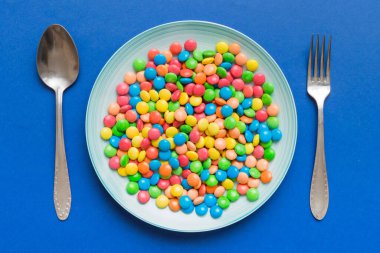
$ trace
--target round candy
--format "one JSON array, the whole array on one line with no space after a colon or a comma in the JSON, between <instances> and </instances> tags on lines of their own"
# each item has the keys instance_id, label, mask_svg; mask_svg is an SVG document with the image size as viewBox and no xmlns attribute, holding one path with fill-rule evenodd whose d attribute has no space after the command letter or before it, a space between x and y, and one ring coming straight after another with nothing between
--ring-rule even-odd
<instances>
[{"instance_id":1,"label":"round candy","mask_svg":"<svg viewBox=\"0 0 380 253\"><path fill-rule=\"evenodd\" d=\"M250 188L246 193L247 199L250 201L254 201L258 200L259 196L259 191L255 188Z\"/></svg>"},{"instance_id":2,"label":"round candy","mask_svg":"<svg viewBox=\"0 0 380 253\"><path fill-rule=\"evenodd\" d=\"M210 215L214 218L216 219L217 218L221 217L222 213L223 213L223 209L221 207L217 206L212 206L210 209Z\"/></svg>"},{"instance_id":3,"label":"round candy","mask_svg":"<svg viewBox=\"0 0 380 253\"><path fill-rule=\"evenodd\" d=\"M192 204L192 199L191 201L190 197L186 196L181 196L179 199L179 205L180 205L182 209L186 209L190 207Z\"/></svg>"},{"instance_id":4,"label":"round candy","mask_svg":"<svg viewBox=\"0 0 380 253\"><path fill-rule=\"evenodd\" d=\"M195 207L195 211L198 216L203 216L207 214L208 208L206 204L205 203L201 203L203 204L198 205Z\"/></svg>"}]
</instances>

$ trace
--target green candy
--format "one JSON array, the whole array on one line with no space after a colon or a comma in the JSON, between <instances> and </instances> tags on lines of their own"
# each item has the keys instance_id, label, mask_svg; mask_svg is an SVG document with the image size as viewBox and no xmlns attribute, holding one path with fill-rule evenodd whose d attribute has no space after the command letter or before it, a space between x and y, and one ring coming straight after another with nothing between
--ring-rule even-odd
<instances>
[{"instance_id":1,"label":"green candy","mask_svg":"<svg viewBox=\"0 0 380 253\"><path fill-rule=\"evenodd\" d=\"M120 137L125 133L123 132L118 131L117 127L116 126L115 124L112 128L112 131L113 135Z\"/></svg>"},{"instance_id":2,"label":"green candy","mask_svg":"<svg viewBox=\"0 0 380 253\"><path fill-rule=\"evenodd\" d=\"M116 155L117 151L118 150L109 144L104 148L104 154L109 158L114 157Z\"/></svg>"},{"instance_id":3,"label":"green candy","mask_svg":"<svg viewBox=\"0 0 380 253\"><path fill-rule=\"evenodd\" d=\"M215 175L210 175L208 179L206 181L206 185L207 185L211 187L216 186L218 184L218 180L217 180Z\"/></svg>"},{"instance_id":4,"label":"green candy","mask_svg":"<svg viewBox=\"0 0 380 253\"><path fill-rule=\"evenodd\" d=\"M224 121L224 125L226 129L233 129L236 125L237 123L235 118L231 116L227 117Z\"/></svg>"},{"instance_id":5,"label":"green candy","mask_svg":"<svg viewBox=\"0 0 380 253\"><path fill-rule=\"evenodd\" d=\"M178 89L182 92L184 91L184 88L182 84L178 81L177 83L176 81L176 85Z\"/></svg>"},{"instance_id":6,"label":"green candy","mask_svg":"<svg viewBox=\"0 0 380 253\"><path fill-rule=\"evenodd\" d=\"M227 209L228 208L230 204L230 200L225 196L222 196L218 198L217 202L218 206L219 206L223 209Z\"/></svg>"},{"instance_id":7,"label":"green candy","mask_svg":"<svg viewBox=\"0 0 380 253\"><path fill-rule=\"evenodd\" d=\"M128 176L129 180L133 182L138 182L141 178L142 177L140 173L138 171L136 174Z\"/></svg>"},{"instance_id":8,"label":"green candy","mask_svg":"<svg viewBox=\"0 0 380 253\"><path fill-rule=\"evenodd\" d=\"M190 170L195 173L199 174L203 169L202 163L199 161L194 161L192 162L191 162L190 166Z\"/></svg>"},{"instance_id":9,"label":"green candy","mask_svg":"<svg viewBox=\"0 0 380 253\"><path fill-rule=\"evenodd\" d=\"M247 109L244 110L244 115L248 116L246 117L254 118L255 116L255 111L251 108Z\"/></svg>"},{"instance_id":10,"label":"green candy","mask_svg":"<svg viewBox=\"0 0 380 253\"><path fill-rule=\"evenodd\" d=\"M240 121L239 120L236 124L236 127L239 129L240 133L244 133L246 130L246 124L244 122Z\"/></svg>"},{"instance_id":11,"label":"green candy","mask_svg":"<svg viewBox=\"0 0 380 253\"><path fill-rule=\"evenodd\" d=\"M262 87L264 92L265 93L269 94L269 95L273 93L274 89L274 85L272 83L266 82L265 82Z\"/></svg>"},{"instance_id":12,"label":"green candy","mask_svg":"<svg viewBox=\"0 0 380 253\"><path fill-rule=\"evenodd\" d=\"M178 101L174 102L170 101L168 104L168 109L170 112L174 112L180 108L180 103Z\"/></svg>"},{"instance_id":13,"label":"green candy","mask_svg":"<svg viewBox=\"0 0 380 253\"><path fill-rule=\"evenodd\" d=\"M225 78L227 76L227 72L226 69L225 69L222 67L217 67L216 74L221 78Z\"/></svg>"},{"instance_id":14,"label":"green candy","mask_svg":"<svg viewBox=\"0 0 380 253\"><path fill-rule=\"evenodd\" d=\"M179 176L180 175L182 174L183 170L181 167L177 167L179 168L172 170L172 173Z\"/></svg>"},{"instance_id":15,"label":"green candy","mask_svg":"<svg viewBox=\"0 0 380 253\"><path fill-rule=\"evenodd\" d=\"M228 200L231 200L229 201L234 202L238 200L240 196L238 192L236 191L238 190L232 189L231 189L227 191L227 196Z\"/></svg>"},{"instance_id":16,"label":"green candy","mask_svg":"<svg viewBox=\"0 0 380 253\"><path fill-rule=\"evenodd\" d=\"M273 149L269 147L270 148L266 148L264 151L264 158L269 161L272 161L275 157L275 153L274 149Z\"/></svg>"},{"instance_id":17,"label":"green candy","mask_svg":"<svg viewBox=\"0 0 380 253\"><path fill-rule=\"evenodd\" d=\"M203 59L203 55L201 51L197 49L192 52L193 56L193 58L199 62L201 62Z\"/></svg>"},{"instance_id":18,"label":"green candy","mask_svg":"<svg viewBox=\"0 0 380 253\"><path fill-rule=\"evenodd\" d=\"M231 53L227 52L223 54L223 61L226 62L233 63L235 59L235 56Z\"/></svg>"},{"instance_id":19,"label":"green candy","mask_svg":"<svg viewBox=\"0 0 380 253\"><path fill-rule=\"evenodd\" d=\"M173 150L171 153L171 157L177 158L178 156L178 154Z\"/></svg>"},{"instance_id":20,"label":"green candy","mask_svg":"<svg viewBox=\"0 0 380 253\"><path fill-rule=\"evenodd\" d=\"M270 129L274 129L278 128L279 124L279 120L278 118L274 116L269 116L271 117L268 117L266 124L267 122L267 124Z\"/></svg>"},{"instance_id":21,"label":"green candy","mask_svg":"<svg viewBox=\"0 0 380 253\"><path fill-rule=\"evenodd\" d=\"M135 123L130 123L130 126L132 126L136 127L136 123L134 122Z\"/></svg>"},{"instance_id":22,"label":"green candy","mask_svg":"<svg viewBox=\"0 0 380 253\"><path fill-rule=\"evenodd\" d=\"M259 196L259 191L255 188L250 188L246 193L247 199L252 202L258 200Z\"/></svg>"},{"instance_id":23,"label":"green candy","mask_svg":"<svg viewBox=\"0 0 380 253\"><path fill-rule=\"evenodd\" d=\"M117 130L120 132L125 132L128 127L130 126L129 122L125 119L121 119L117 121L116 126Z\"/></svg>"},{"instance_id":24,"label":"green candy","mask_svg":"<svg viewBox=\"0 0 380 253\"><path fill-rule=\"evenodd\" d=\"M272 97L268 94L264 93L266 94L263 94L261 99L262 99L263 104L268 106L269 105L272 103Z\"/></svg>"},{"instance_id":25,"label":"green candy","mask_svg":"<svg viewBox=\"0 0 380 253\"><path fill-rule=\"evenodd\" d=\"M261 172L256 168L251 168L249 172L252 177L257 179L260 178L261 174Z\"/></svg>"},{"instance_id":26,"label":"green candy","mask_svg":"<svg viewBox=\"0 0 380 253\"><path fill-rule=\"evenodd\" d=\"M127 187L126 185L126 190L128 194L132 195L136 194L139 190L138 183L134 182L128 182Z\"/></svg>"},{"instance_id":27,"label":"green candy","mask_svg":"<svg viewBox=\"0 0 380 253\"><path fill-rule=\"evenodd\" d=\"M267 148L271 147L272 143L272 140L270 140L270 141L266 143L260 142L260 144L264 149Z\"/></svg>"},{"instance_id":28,"label":"green candy","mask_svg":"<svg viewBox=\"0 0 380 253\"><path fill-rule=\"evenodd\" d=\"M254 74L250 71L246 70L247 71L244 71L242 75L242 79L245 83L249 83L252 82Z\"/></svg>"},{"instance_id":29,"label":"green candy","mask_svg":"<svg viewBox=\"0 0 380 253\"><path fill-rule=\"evenodd\" d=\"M176 83L177 81L177 75L173 73L170 72L166 74L165 77L165 81L168 83Z\"/></svg>"},{"instance_id":30,"label":"green candy","mask_svg":"<svg viewBox=\"0 0 380 253\"><path fill-rule=\"evenodd\" d=\"M189 134L191 131L192 129L193 128L188 125L181 125L180 127L180 131L184 133Z\"/></svg>"},{"instance_id":31,"label":"green candy","mask_svg":"<svg viewBox=\"0 0 380 253\"><path fill-rule=\"evenodd\" d=\"M214 100L215 96L215 91L212 89L206 89L204 94L203 97L205 101L210 102L213 100Z\"/></svg>"},{"instance_id":32,"label":"green candy","mask_svg":"<svg viewBox=\"0 0 380 253\"><path fill-rule=\"evenodd\" d=\"M206 90L209 89L214 90L215 89L214 86L206 82L204 84Z\"/></svg>"},{"instance_id":33,"label":"green candy","mask_svg":"<svg viewBox=\"0 0 380 253\"><path fill-rule=\"evenodd\" d=\"M150 186L148 191L151 198L156 198L161 195L162 192L160 188L156 186Z\"/></svg>"},{"instance_id":34,"label":"green candy","mask_svg":"<svg viewBox=\"0 0 380 253\"><path fill-rule=\"evenodd\" d=\"M237 143L234 148L234 149L236 153L236 154L240 156L246 154L246 149L244 145L240 143Z\"/></svg>"},{"instance_id":35,"label":"green candy","mask_svg":"<svg viewBox=\"0 0 380 253\"><path fill-rule=\"evenodd\" d=\"M198 63L196 59L192 58L188 58L185 63L186 67L189 69L195 69Z\"/></svg>"},{"instance_id":36,"label":"green candy","mask_svg":"<svg viewBox=\"0 0 380 253\"><path fill-rule=\"evenodd\" d=\"M156 109L155 102L151 101L149 101L148 104L149 108L149 112L155 111Z\"/></svg>"},{"instance_id":37,"label":"green candy","mask_svg":"<svg viewBox=\"0 0 380 253\"><path fill-rule=\"evenodd\" d=\"M212 162L210 158L209 158L202 163L204 169L209 169L211 166Z\"/></svg>"},{"instance_id":38,"label":"green candy","mask_svg":"<svg viewBox=\"0 0 380 253\"><path fill-rule=\"evenodd\" d=\"M242 93L244 92L238 91L235 93L235 98L237 98L240 104L241 103L242 103L245 98L244 94Z\"/></svg>"},{"instance_id":39,"label":"green candy","mask_svg":"<svg viewBox=\"0 0 380 253\"><path fill-rule=\"evenodd\" d=\"M218 161L218 165L219 169L223 170L227 170L230 167L231 163L227 158L223 157Z\"/></svg>"},{"instance_id":40,"label":"green candy","mask_svg":"<svg viewBox=\"0 0 380 253\"><path fill-rule=\"evenodd\" d=\"M206 58L210 57L214 57L216 53L214 50L207 50L203 51L203 57Z\"/></svg>"},{"instance_id":41,"label":"green candy","mask_svg":"<svg viewBox=\"0 0 380 253\"><path fill-rule=\"evenodd\" d=\"M134 60L133 63L133 67L137 73L138 72L144 70L146 65L146 61L144 59L138 58Z\"/></svg>"},{"instance_id":42,"label":"green candy","mask_svg":"<svg viewBox=\"0 0 380 253\"><path fill-rule=\"evenodd\" d=\"M232 96L235 96L236 91L235 87L231 86L229 87L232 92Z\"/></svg>"},{"instance_id":43,"label":"green candy","mask_svg":"<svg viewBox=\"0 0 380 253\"><path fill-rule=\"evenodd\" d=\"M121 157L120 162L120 166L123 167L127 167L125 166L129 163L129 159L128 155L125 154Z\"/></svg>"},{"instance_id":44,"label":"green candy","mask_svg":"<svg viewBox=\"0 0 380 253\"><path fill-rule=\"evenodd\" d=\"M220 89L215 89L215 98L220 98Z\"/></svg>"}]
</instances>

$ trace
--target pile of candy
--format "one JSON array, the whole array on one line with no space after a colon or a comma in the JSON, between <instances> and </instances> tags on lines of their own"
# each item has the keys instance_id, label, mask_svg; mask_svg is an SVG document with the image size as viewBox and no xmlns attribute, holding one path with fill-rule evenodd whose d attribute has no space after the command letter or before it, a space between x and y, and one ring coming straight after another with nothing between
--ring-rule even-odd
<instances>
[{"instance_id":1,"label":"pile of candy","mask_svg":"<svg viewBox=\"0 0 380 253\"><path fill-rule=\"evenodd\" d=\"M125 73L124 82L117 85L117 102L109 104L108 113L104 118L104 127L101 131L101 137L109 143L103 151L109 159L109 166L121 176L130 178L125 190L130 194L137 194L138 201L143 204L154 198L159 209L168 207L175 212L181 210L185 213L192 213L195 208L196 215L203 216L210 210L210 215L214 218L220 217L225 209L243 194L250 201L256 201L259 197L258 187L260 183L270 183L273 174L268 170L268 163L274 159L276 153L271 147L272 143L280 140L282 136L277 116L279 109L272 101L273 84L266 82L264 74L256 73L258 62L245 56L237 43L218 42L215 50L198 51L196 40L187 40L184 44L184 50L179 42L171 43L169 51L149 50L147 63L144 59L134 59L133 66L136 72Z\"/></svg>"}]
</instances>

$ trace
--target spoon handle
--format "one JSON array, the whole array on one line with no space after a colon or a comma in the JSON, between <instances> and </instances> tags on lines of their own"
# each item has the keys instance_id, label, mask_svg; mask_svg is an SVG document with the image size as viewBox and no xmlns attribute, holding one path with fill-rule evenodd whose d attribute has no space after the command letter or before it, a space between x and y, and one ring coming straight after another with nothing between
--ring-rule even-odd
<instances>
[{"instance_id":1,"label":"spoon handle","mask_svg":"<svg viewBox=\"0 0 380 253\"><path fill-rule=\"evenodd\" d=\"M57 216L61 220L66 220L69 214L71 206L71 196L70 183L69 179L67 162L65 150L63 128L62 112L62 108L63 90L58 88L56 91L56 139L55 162L55 167L54 190L54 203Z\"/></svg>"}]
</instances>

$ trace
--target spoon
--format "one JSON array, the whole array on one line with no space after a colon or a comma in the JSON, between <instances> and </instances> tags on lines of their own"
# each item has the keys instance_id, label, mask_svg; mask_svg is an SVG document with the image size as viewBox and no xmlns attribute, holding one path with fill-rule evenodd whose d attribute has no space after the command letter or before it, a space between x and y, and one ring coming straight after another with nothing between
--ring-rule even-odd
<instances>
[{"instance_id":1,"label":"spoon","mask_svg":"<svg viewBox=\"0 0 380 253\"><path fill-rule=\"evenodd\" d=\"M55 159L54 197L54 203L57 216L61 220L67 220L71 206L71 194L64 140L62 114L62 106L63 92L74 83L77 78L79 71L79 59L76 47L71 37L64 27L57 24L55 24L48 27L43 34L38 47L37 58L37 67L38 73L42 81L49 87L55 91L56 97L56 136Z\"/></svg>"}]
</instances>

